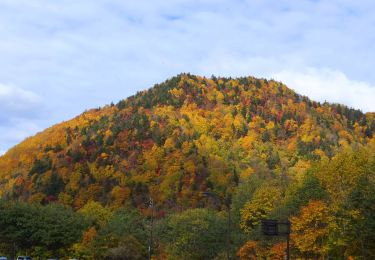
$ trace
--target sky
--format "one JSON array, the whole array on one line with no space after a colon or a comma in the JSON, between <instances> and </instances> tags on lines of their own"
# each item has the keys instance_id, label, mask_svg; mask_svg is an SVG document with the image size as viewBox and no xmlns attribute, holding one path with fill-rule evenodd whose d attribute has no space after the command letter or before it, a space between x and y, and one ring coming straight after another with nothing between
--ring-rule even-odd
<instances>
[{"instance_id":1,"label":"sky","mask_svg":"<svg viewBox=\"0 0 375 260\"><path fill-rule=\"evenodd\" d=\"M58 0L0 0L0 154L26 138L52 125L71 118L88 109L118 101L182 72L206 76L253 76L279 80L298 92L315 100L342 103L366 112L375 110L375 0L233 0L229 1L219 0L146 0Z\"/></svg>"}]
</instances>

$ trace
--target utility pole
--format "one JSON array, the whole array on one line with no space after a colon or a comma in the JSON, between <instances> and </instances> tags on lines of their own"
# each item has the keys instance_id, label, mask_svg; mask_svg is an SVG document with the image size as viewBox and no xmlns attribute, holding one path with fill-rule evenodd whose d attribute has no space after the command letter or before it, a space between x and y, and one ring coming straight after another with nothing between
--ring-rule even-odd
<instances>
[{"instance_id":1,"label":"utility pole","mask_svg":"<svg viewBox=\"0 0 375 260\"><path fill-rule=\"evenodd\" d=\"M227 195L224 202L227 210L228 215L227 230L227 260L230 260L230 256L231 240L231 197L228 196L230 195Z\"/></svg>"},{"instance_id":2,"label":"utility pole","mask_svg":"<svg viewBox=\"0 0 375 260\"><path fill-rule=\"evenodd\" d=\"M149 240L148 251L148 260L151 260L152 253L153 235L153 226L154 208L154 203L152 198L150 196L149 201L149 207L151 210L150 228Z\"/></svg>"},{"instance_id":3,"label":"utility pole","mask_svg":"<svg viewBox=\"0 0 375 260\"><path fill-rule=\"evenodd\" d=\"M227 256L227 260L231 259L230 258L230 250L231 240L230 242L231 234L231 222L230 207L228 207L228 219L227 226L228 224L227 229L227 248L226 252Z\"/></svg>"},{"instance_id":4,"label":"utility pole","mask_svg":"<svg viewBox=\"0 0 375 260\"><path fill-rule=\"evenodd\" d=\"M287 234L287 247L286 254L287 260L290 260L290 234Z\"/></svg>"}]
</instances>

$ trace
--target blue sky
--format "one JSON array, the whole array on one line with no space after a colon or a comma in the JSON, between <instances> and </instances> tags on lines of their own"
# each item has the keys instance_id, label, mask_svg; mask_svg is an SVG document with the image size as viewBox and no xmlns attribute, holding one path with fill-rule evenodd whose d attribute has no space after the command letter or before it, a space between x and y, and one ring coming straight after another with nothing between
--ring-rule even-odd
<instances>
[{"instance_id":1,"label":"blue sky","mask_svg":"<svg viewBox=\"0 0 375 260\"><path fill-rule=\"evenodd\" d=\"M339 102L365 111L375 111L375 1L371 0L297 0L234 0L230 1L216 0L193 1L177 0L134 1L130 0L69 0L0 0L0 154L27 137L51 125L78 115L86 109L100 106L118 101L181 72L188 72L201 75L238 76L252 75L280 80L298 92L320 101Z\"/></svg>"}]
</instances>

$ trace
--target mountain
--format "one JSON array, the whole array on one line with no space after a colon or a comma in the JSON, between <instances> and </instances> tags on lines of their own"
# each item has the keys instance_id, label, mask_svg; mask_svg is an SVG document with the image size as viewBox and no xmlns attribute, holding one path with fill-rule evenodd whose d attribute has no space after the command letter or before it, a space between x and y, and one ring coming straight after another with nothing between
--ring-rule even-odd
<instances>
[{"instance_id":1,"label":"mountain","mask_svg":"<svg viewBox=\"0 0 375 260\"><path fill-rule=\"evenodd\" d=\"M317 161L333 157L342 147L368 143L373 137L375 130L375 114L362 112L339 104L319 103L298 94L279 82L251 77L233 78L212 77L208 78L186 74L180 74L162 83L119 102L96 109L89 110L73 119L53 126L25 140L11 149L0 158L0 197L9 200L17 199L22 201L48 203L54 201L79 209L90 201L97 201L104 205L116 208L123 205L143 208L149 197L153 198L158 207L167 212L202 206L205 202L202 191L211 191L222 197L232 194L238 184L257 174L263 178L290 180L297 180Z\"/></svg>"}]
</instances>

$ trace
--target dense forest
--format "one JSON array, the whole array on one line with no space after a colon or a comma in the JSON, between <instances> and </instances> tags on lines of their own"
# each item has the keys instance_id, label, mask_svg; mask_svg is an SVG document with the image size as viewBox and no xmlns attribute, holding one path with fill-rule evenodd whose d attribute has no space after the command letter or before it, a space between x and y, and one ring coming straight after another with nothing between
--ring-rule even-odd
<instances>
[{"instance_id":1,"label":"dense forest","mask_svg":"<svg viewBox=\"0 0 375 260\"><path fill-rule=\"evenodd\" d=\"M290 220L292 224L291 251L293 258L375 259L375 114L362 112L339 104L319 103L298 94L277 81L247 77L237 78L207 77L181 74L117 103L87 111L72 120L55 125L15 146L0 158L0 254L12 255L16 252L24 252L44 258L54 256L84 259L147 259L149 244L153 259L227 259L228 255L232 259L285 259L285 237L264 237L259 229L260 220L266 218Z\"/></svg>"}]
</instances>

